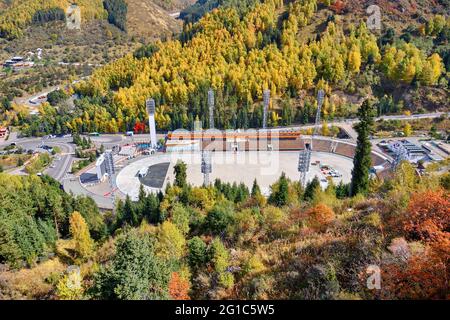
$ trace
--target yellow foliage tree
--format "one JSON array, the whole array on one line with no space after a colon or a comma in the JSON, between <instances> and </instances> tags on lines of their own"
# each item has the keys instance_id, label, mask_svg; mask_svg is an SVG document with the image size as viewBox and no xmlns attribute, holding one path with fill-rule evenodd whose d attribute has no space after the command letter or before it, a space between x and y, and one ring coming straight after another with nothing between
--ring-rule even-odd
<instances>
[{"instance_id":1,"label":"yellow foliage tree","mask_svg":"<svg viewBox=\"0 0 450 320\"><path fill-rule=\"evenodd\" d=\"M75 211L70 217L69 222L70 226L69 227L70 233L72 237L72 241L74 242L74 247L77 254L77 259L83 260L90 257L92 255L94 248L94 242L90 236L89 229L84 219L79 212Z\"/></svg>"}]
</instances>

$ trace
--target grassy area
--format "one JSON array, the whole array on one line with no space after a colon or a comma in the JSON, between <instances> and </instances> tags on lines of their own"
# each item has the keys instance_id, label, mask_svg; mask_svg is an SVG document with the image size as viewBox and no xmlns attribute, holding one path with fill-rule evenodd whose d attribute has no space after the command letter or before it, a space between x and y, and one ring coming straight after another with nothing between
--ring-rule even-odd
<instances>
[{"instance_id":1,"label":"grassy area","mask_svg":"<svg viewBox=\"0 0 450 320\"><path fill-rule=\"evenodd\" d=\"M443 161L431 163L428 166L427 164L426 170L428 173L437 172L446 167L450 165L450 158L447 158Z\"/></svg>"},{"instance_id":2,"label":"grassy area","mask_svg":"<svg viewBox=\"0 0 450 320\"><path fill-rule=\"evenodd\" d=\"M0 157L0 166L5 170L21 166L32 157L28 154L12 154L10 155L4 155Z\"/></svg>"},{"instance_id":3,"label":"grassy area","mask_svg":"<svg viewBox=\"0 0 450 320\"><path fill-rule=\"evenodd\" d=\"M40 172L44 169L49 165L51 161L51 156L47 153L43 153L41 154L40 154L35 158L31 160L29 164L25 167L26 172L30 174L35 174Z\"/></svg>"},{"instance_id":4,"label":"grassy area","mask_svg":"<svg viewBox=\"0 0 450 320\"><path fill-rule=\"evenodd\" d=\"M55 259L45 261L29 269L22 269L18 271L10 270L0 273L0 281L9 284L11 291L15 298L20 299L42 299L49 295L52 291L54 286L51 280L56 277L57 280L66 269L66 266L59 261L56 257ZM2 296L0 292L0 300Z\"/></svg>"},{"instance_id":5,"label":"grassy area","mask_svg":"<svg viewBox=\"0 0 450 320\"><path fill-rule=\"evenodd\" d=\"M92 163L93 162L88 159L82 159L84 160L79 160L74 162L72 166L72 170L71 171L73 174L88 166L88 165Z\"/></svg>"},{"instance_id":6,"label":"grassy area","mask_svg":"<svg viewBox=\"0 0 450 320\"><path fill-rule=\"evenodd\" d=\"M401 120L384 120L376 122L375 127L376 136L381 138L386 137L384 138L395 136L404 133L406 124L409 124L411 130L410 135L416 134L419 132L425 133L429 133L435 135L439 133L439 132L445 136L445 135L450 133L450 119L444 116L440 116L442 117L431 119Z\"/></svg>"}]
</instances>

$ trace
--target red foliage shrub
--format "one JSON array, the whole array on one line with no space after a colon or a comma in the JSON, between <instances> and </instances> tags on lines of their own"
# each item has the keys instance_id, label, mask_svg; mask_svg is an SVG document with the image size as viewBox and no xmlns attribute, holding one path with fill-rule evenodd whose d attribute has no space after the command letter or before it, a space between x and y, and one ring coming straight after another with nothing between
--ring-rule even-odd
<instances>
[{"instance_id":1,"label":"red foliage shrub","mask_svg":"<svg viewBox=\"0 0 450 320\"><path fill-rule=\"evenodd\" d=\"M343 12L346 6L343 0L337 0L334 4L329 7L335 12L338 13L338 14Z\"/></svg>"},{"instance_id":2,"label":"red foliage shrub","mask_svg":"<svg viewBox=\"0 0 450 320\"><path fill-rule=\"evenodd\" d=\"M168 289L169 287L169 291L170 297L174 300L190 300L189 293L189 282L181 278L177 272L173 272L170 279Z\"/></svg>"},{"instance_id":3,"label":"red foliage shrub","mask_svg":"<svg viewBox=\"0 0 450 320\"><path fill-rule=\"evenodd\" d=\"M435 241L449 233L450 223L450 203L448 194L441 190L439 191L428 191L414 194L411 199L405 214L403 223L403 227L410 239L430 241Z\"/></svg>"},{"instance_id":4,"label":"red foliage shrub","mask_svg":"<svg viewBox=\"0 0 450 320\"><path fill-rule=\"evenodd\" d=\"M144 133L145 129L146 126L144 122L136 122L136 123L133 129L134 133Z\"/></svg>"},{"instance_id":5,"label":"red foliage shrub","mask_svg":"<svg viewBox=\"0 0 450 320\"><path fill-rule=\"evenodd\" d=\"M435 250L435 248L429 247L424 254L417 254L410 257L406 263L392 263L382 267L382 298L387 299L445 299L449 298L448 288L449 288L448 248L446 253Z\"/></svg>"},{"instance_id":6,"label":"red foliage shrub","mask_svg":"<svg viewBox=\"0 0 450 320\"><path fill-rule=\"evenodd\" d=\"M335 214L334 214L333 210L326 205L322 204L319 204L307 211L308 220L309 220L311 226L315 229L322 229L332 222L335 218Z\"/></svg>"}]
</instances>

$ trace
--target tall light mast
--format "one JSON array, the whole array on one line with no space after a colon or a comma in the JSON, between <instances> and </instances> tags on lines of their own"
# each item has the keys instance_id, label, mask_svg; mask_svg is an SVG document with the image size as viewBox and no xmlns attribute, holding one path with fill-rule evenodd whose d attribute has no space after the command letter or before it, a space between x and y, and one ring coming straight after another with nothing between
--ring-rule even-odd
<instances>
[{"instance_id":1,"label":"tall light mast","mask_svg":"<svg viewBox=\"0 0 450 320\"><path fill-rule=\"evenodd\" d=\"M108 151L109 152L105 152L104 157L105 155L105 170L108 176L111 191L112 207L113 215L114 217L116 213L115 192L116 185L115 182L115 169L113 157L113 153Z\"/></svg>"},{"instance_id":2,"label":"tall light mast","mask_svg":"<svg viewBox=\"0 0 450 320\"><path fill-rule=\"evenodd\" d=\"M215 105L214 92L211 88L208 92L208 98L209 116L209 125L210 129L214 129L214 109Z\"/></svg>"},{"instance_id":3,"label":"tall light mast","mask_svg":"<svg viewBox=\"0 0 450 320\"><path fill-rule=\"evenodd\" d=\"M155 115L156 109L155 104L155 100L153 99L147 99L146 102L146 108L149 118L149 122L150 140L150 144L152 148L156 148L157 146L156 130Z\"/></svg>"},{"instance_id":4,"label":"tall light mast","mask_svg":"<svg viewBox=\"0 0 450 320\"><path fill-rule=\"evenodd\" d=\"M300 184L304 187L306 186L307 178L307 172L309 172L311 159L311 153L313 149L313 140L314 136L318 134L320 125L321 117L321 110L324 100L325 94L324 90L319 90L317 98L318 103L318 107L316 115L314 130L309 143L305 143L305 148L300 151L299 155L298 170L300 174Z\"/></svg>"},{"instance_id":5,"label":"tall light mast","mask_svg":"<svg viewBox=\"0 0 450 320\"><path fill-rule=\"evenodd\" d=\"M206 187L210 185L209 176L212 172L212 168L211 153L210 151L203 151L202 154L201 173L202 172L204 176L204 186Z\"/></svg>"},{"instance_id":6,"label":"tall light mast","mask_svg":"<svg viewBox=\"0 0 450 320\"><path fill-rule=\"evenodd\" d=\"M263 129L267 129L267 123L268 111L270 103L270 90L264 90L263 93Z\"/></svg>"},{"instance_id":7,"label":"tall light mast","mask_svg":"<svg viewBox=\"0 0 450 320\"><path fill-rule=\"evenodd\" d=\"M320 129L321 115L321 110L323 105L325 94L324 89L323 91L322 89L318 91L317 99L318 107L316 114L315 123L313 134L311 138L311 151L313 148L313 137L318 134Z\"/></svg>"}]
</instances>

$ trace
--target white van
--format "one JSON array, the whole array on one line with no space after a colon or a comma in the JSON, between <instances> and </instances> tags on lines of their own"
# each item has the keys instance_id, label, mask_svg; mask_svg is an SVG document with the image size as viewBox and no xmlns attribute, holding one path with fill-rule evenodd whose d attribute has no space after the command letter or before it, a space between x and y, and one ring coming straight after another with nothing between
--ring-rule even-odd
<instances>
[{"instance_id":1,"label":"white van","mask_svg":"<svg viewBox=\"0 0 450 320\"><path fill-rule=\"evenodd\" d=\"M143 168L141 169L140 169L138 173L138 177L142 178L146 176L147 176L148 172L148 168Z\"/></svg>"}]
</instances>

